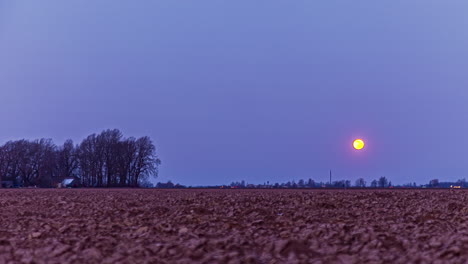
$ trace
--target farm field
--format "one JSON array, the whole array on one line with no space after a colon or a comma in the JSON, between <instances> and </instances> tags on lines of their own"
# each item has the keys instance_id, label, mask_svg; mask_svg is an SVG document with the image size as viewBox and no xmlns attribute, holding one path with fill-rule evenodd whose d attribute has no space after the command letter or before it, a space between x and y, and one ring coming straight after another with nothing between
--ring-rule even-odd
<instances>
[{"instance_id":1,"label":"farm field","mask_svg":"<svg viewBox=\"0 0 468 264\"><path fill-rule=\"evenodd\" d=\"M179 190L132 189L0 189L0 263L354 263L466 263L468 259L468 192L462 190Z\"/></svg>"}]
</instances>

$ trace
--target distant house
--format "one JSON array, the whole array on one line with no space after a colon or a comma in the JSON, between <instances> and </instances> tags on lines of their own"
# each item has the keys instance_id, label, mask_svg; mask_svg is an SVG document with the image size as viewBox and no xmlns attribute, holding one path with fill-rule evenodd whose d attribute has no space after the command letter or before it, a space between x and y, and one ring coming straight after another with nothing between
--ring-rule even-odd
<instances>
[{"instance_id":1,"label":"distant house","mask_svg":"<svg viewBox=\"0 0 468 264\"><path fill-rule=\"evenodd\" d=\"M67 179L63 179L62 182L58 183L57 186L59 188L73 188L80 187L80 183L78 179L74 178L65 178Z\"/></svg>"}]
</instances>

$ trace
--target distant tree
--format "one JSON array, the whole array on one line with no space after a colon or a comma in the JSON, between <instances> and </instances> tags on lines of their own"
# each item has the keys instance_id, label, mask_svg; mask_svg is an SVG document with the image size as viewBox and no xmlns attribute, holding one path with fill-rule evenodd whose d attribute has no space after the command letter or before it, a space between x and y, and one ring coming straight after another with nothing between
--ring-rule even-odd
<instances>
[{"instance_id":1,"label":"distant tree","mask_svg":"<svg viewBox=\"0 0 468 264\"><path fill-rule=\"evenodd\" d=\"M377 188L378 186L378 181L377 180L373 180L371 183L371 187L373 188Z\"/></svg>"},{"instance_id":2,"label":"distant tree","mask_svg":"<svg viewBox=\"0 0 468 264\"><path fill-rule=\"evenodd\" d=\"M2 188L2 180L4 176L6 173L8 166L5 151L3 146L1 146L0 149L0 188Z\"/></svg>"},{"instance_id":3,"label":"distant tree","mask_svg":"<svg viewBox=\"0 0 468 264\"><path fill-rule=\"evenodd\" d=\"M344 183L344 187L347 188L351 187L351 181L349 180L345 180Z\"/></svg>"},{"instance_id":4,"label":"distant tree","mask_svg":"<svg viewBox=\"0 0 468 264\"><path fill-rule=\"evenodd\" d=\"M297 183L293 180L292 185L291 183L291 188L297 188L298 187Z\"/></svg>"},{"instance_id":5,"label":"distant tree","mask_svg":"<svg viewBox=\"0 0 468 264\"><path fill-rule=\"evenodd\" d=\"M20 140L16 142L18 165L19 171L19 175L24 186L35 186L46 187L51 186L52 176L54 172L56 147L50 139L42 139L33 141L24 140Z\"/></svg>"},{"instance_id":6,"label":"distant tree","mask_svg":"<svg viewBox=\"0 0 468 264\"><path fill-rule=\"evenodd\" d=\"M7 180L11 181L15 184L19 184L21 180L20 177L19 164L21 152L18 147L19 141L10 141L2 146L1 156L2 154L2 162L0 174L1 172L2 180Z\"/></svg>"},{"instance_id":7,"label":"distant tree","mask_svg":"<svg viewBox=\"0 0 468 264\"><path fill-rule=\"evenodd\" d=\"M168 181L167 184L168 188L173 188L174 186L175 185L171 182L173 181Z\"/></svg>"},{"instance_id":8,"label":"distant tree","mask_svg":"<svg viewBox=\"0 0 468 264\"><path fill-rule=\"evenodd\" d=\"M303 188L305 187L305 181L302 179L300 179L298 183L298 187Z\"/></svg>"},{"instance_id":9,"label":"distant tree","mask_svg":"<svg viewBox=\"0 0 468 264\"><path fill-rule=\"evenodd\" d=\"M71 140L67 140L62 146L58 147L49 139L43 139L31 141L25 140L10 141L0 147L0 179L11 181L15 184L27 186L51 187L55 183L67 178L80 178L82 186L96 187L131 186L135 187L144 182L151 176L157 176L158 168L161 162L157 156L155 146L147 136L137 139L132 138L124 139L119 130L105 130L100 135L92 134L85 139L76 147Z\"/></svg>"},{"instance_id":10,"label":"distant tree","mask_svg":"<svg viewBox=\"0 0 468 264\"><path fill-rule=\"evenodd\" d=\"M308 182L307 183L307 187L312 188L316 187L315 186L315 182L311 179L309 178Z\"/></svg>"},{"instance_id":11,"label":"distant tree","mask_svg":"<svg viewBox=\"0 0 468 264\"><path fill-rule=\"evenodd\" d=\"M459 179L457 182L457 185L464 187L467 187L466 180L464 177L463 179Z\"/></svg>"},{"instance_id":12,"label":"distant tree","mask_svg":"<svg viewBox=\"0 0 468 264\"><path fill-rule=\"evenodd\" d=\"M388 182L387 178L383 176L384 177L380 177L378 181L378 185L380 188L384 188L388 187Z\"/></svg>"},{"instance_id":13,"label":"distant tree","mask_svg":"<svg viewBox=\"0 0 468 264\"><path fill-rule=\"evenodd\" d=\"M175 188L175 185L170 181L169 181L166 183L159 182L156 184L156 188L161 188L170 189Z\"/></svg>"},{"instance_id":14,"label":"distant tree","mask_svg":"<svg viewBox=\"0 0 468 264\"><path fill-rule=\"evenodd\" d=\"M343 180L339 180L341 181L335 181L332 183L332 187L337 188L343 188L347 185L345 185L345 181Z\"/></svg>"},{"instance_id":15,"label":"distant tree","mask_svg":"<svg viewBox=\"0 0 468 264\"><path fill-rule=\"evenodd\" d=\"M122 141L123 135L118 129L108 130L103 131L103 132L97 136L97 141L99 146L102 151L101 161L104 165L103 180L103 184L107 187L114 187L118 185L118 177L119 163L120 149L121 151L120 145Z\"/></svg>"},{"instance_id":16,"label":"distant tree","mask_svg":"<svg viewBox=\"0 0 468 264\"><path fill-rule=\"evenodd\" d=\"M57 171L56 175L59 179L70 178L77 176L79 166L77 154L77 150L76 150L72 140L67 140L57 151L57 158L56 167Z\"/></svg>"},{"instance_id":17,"label":"distant tree","mask_svg":"<svg viewBox=\"0 0 468 264\"><path fill-rule=\"evenodd\" d=\"M150 182L147 178L142 178L139 183L139 186L143 188L154 188L154 184Z\"/></svg>"},{"instance_id":18,"label":"distant tree","mask_svg":"<svg viewBox=\"0 0 468 264\"><path fill-rule=\"evenodd\" d=\"M140 179L141 178L145 178L151 176L157 177L158 171L158 167L161 163L160 159L156 155L156 150L154 145L149 137L143 137L136 140L136 152L135 159L133 163L132 170L130 176L130 185L136 187Z\"/></svg>"},{"instance_id":19,"label":"distant tree","mask_svg":"<svg viewBox=\"0 0 468 264\"><path fill-rule=\"evenodd\" d=\"M355 185L355 186L359 188L363 188L366 187L366 183L364 179L362 178L360 178L356 180Z\"/></svg>"}]
</instances>

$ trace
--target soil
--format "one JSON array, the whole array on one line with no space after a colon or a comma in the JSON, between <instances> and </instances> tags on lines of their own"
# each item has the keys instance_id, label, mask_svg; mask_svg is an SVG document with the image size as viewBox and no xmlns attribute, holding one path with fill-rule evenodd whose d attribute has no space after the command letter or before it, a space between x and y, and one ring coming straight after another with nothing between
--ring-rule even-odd
<instances>
[{"instance_id":1,"label":"soil","mask_svg":"<svg viewBox=\"0 0 468 264\"><path fill-rule=\"evenodd\" d=\"M468 263L468 193L463 190L342 190L183 190L126 189L1 189L0 194L0 263Z\"/></svg>"}]
</instances>

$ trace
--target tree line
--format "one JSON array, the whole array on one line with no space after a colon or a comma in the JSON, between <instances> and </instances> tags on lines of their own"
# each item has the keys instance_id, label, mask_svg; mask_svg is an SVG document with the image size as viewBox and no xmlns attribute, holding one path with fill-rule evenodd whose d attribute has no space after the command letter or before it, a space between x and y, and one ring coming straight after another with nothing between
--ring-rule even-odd
<instances>
[{"instance_id":1,"label":"tree line","mask_svg":"<svg viewBox=\"0 0 468 264\"><path fill-rule=\"evenodd\" d=\"M270 183L269 181L265 182L267 183L254 185L255 184L248 184L244 181L236 182L232 182L228 187L241 188L261 188L265 187L272 188L349 188L353 187L358 188L364 188L368 187L375 188L388 188L393 186L391 182L385 177L381 177L372 181L369 187L366 181L362 178L357 179L353 186L351 180L341 180L330 182L317 182L312 179L311 178L307 180L301 179L298 181L290 181L283 183Z\"/></svg>"},{"instance_id":2,"label":"tree line","mask_svg":"<svg viewBox=\"0 0 468 264\"><path fill-rule=\"evenodd\" d=\"M64 179L71 178L77 179L82 187L137 187L140 183L148 180L152 176L156 177L158 172L158 166L162 163L156 154L156 147L150 138L146 136L139 138L125 138L119 129L110 129L97 134L88 135L80 144L75 145L72 140L68 140L61 146L55 145L51 139L28 140L24 139L8 142L0 147L0 181L12 181L14 185L27 187L31 186L44 187L53 187Z\"/></svg>"},{"instance_id":3,"label":"tree line","mask_svg":"<svg viewBox=\"0 0 468 264\"><path fill-rule=\"evenodd\" d=\"M341 180L330 182L317 182L310 178L307 180L301 179L296 182L295 180L281 183L271 183L268 181L262 184L250 184L243 180L234 182L228 185L213 185L197 186L194 188L217 188L226 189L249 188L264 188L279 189L284 188L288 189L301 188L365 188L369 187L372 188L388 188L393 187L392 183L385 177L380 177L380 178L371 182L370 186L368 186L366 181L362 178L357 179L353 186L350 180ZM155 186L149 185L146 187L152 187L168 189L177 188L190 188L193 186L186 186L179 184L175 184L170 181L166 182L168 183L158 182Z\"/></svg>"},{"instance_id":4,"label":"tree line","mask_svg":"<svg viewBox=\"0 0 468 264\"><path fill-rule=\"evenodd\" d=\"M155 186L150 183L146 183L145 187L150 188L176 189L185 188L202 188L241 189L245 188L247 189L251 188L268 189L281 189L310 188L455 188L459 187L462 188L468 188L468 182L466 179L462 179L452 182L448 181L446 182L442 182L437 179L433 179L427 184L422 184L418 185L414 182L410 183L394 185L386 177L382 176L377 179L373 180L368 184L363 178L359 178L352 184L350 180L340 180L331 182L317 182L312 179L295 181L290 181L282 183L271 183L268 181L262 184L250 184L243 180L234 182L228 185L216 185L194 186L196 187L182 185L177 183L175 184L171 181L165 182L158 182Z\"/></svg>"}]
</instances>

